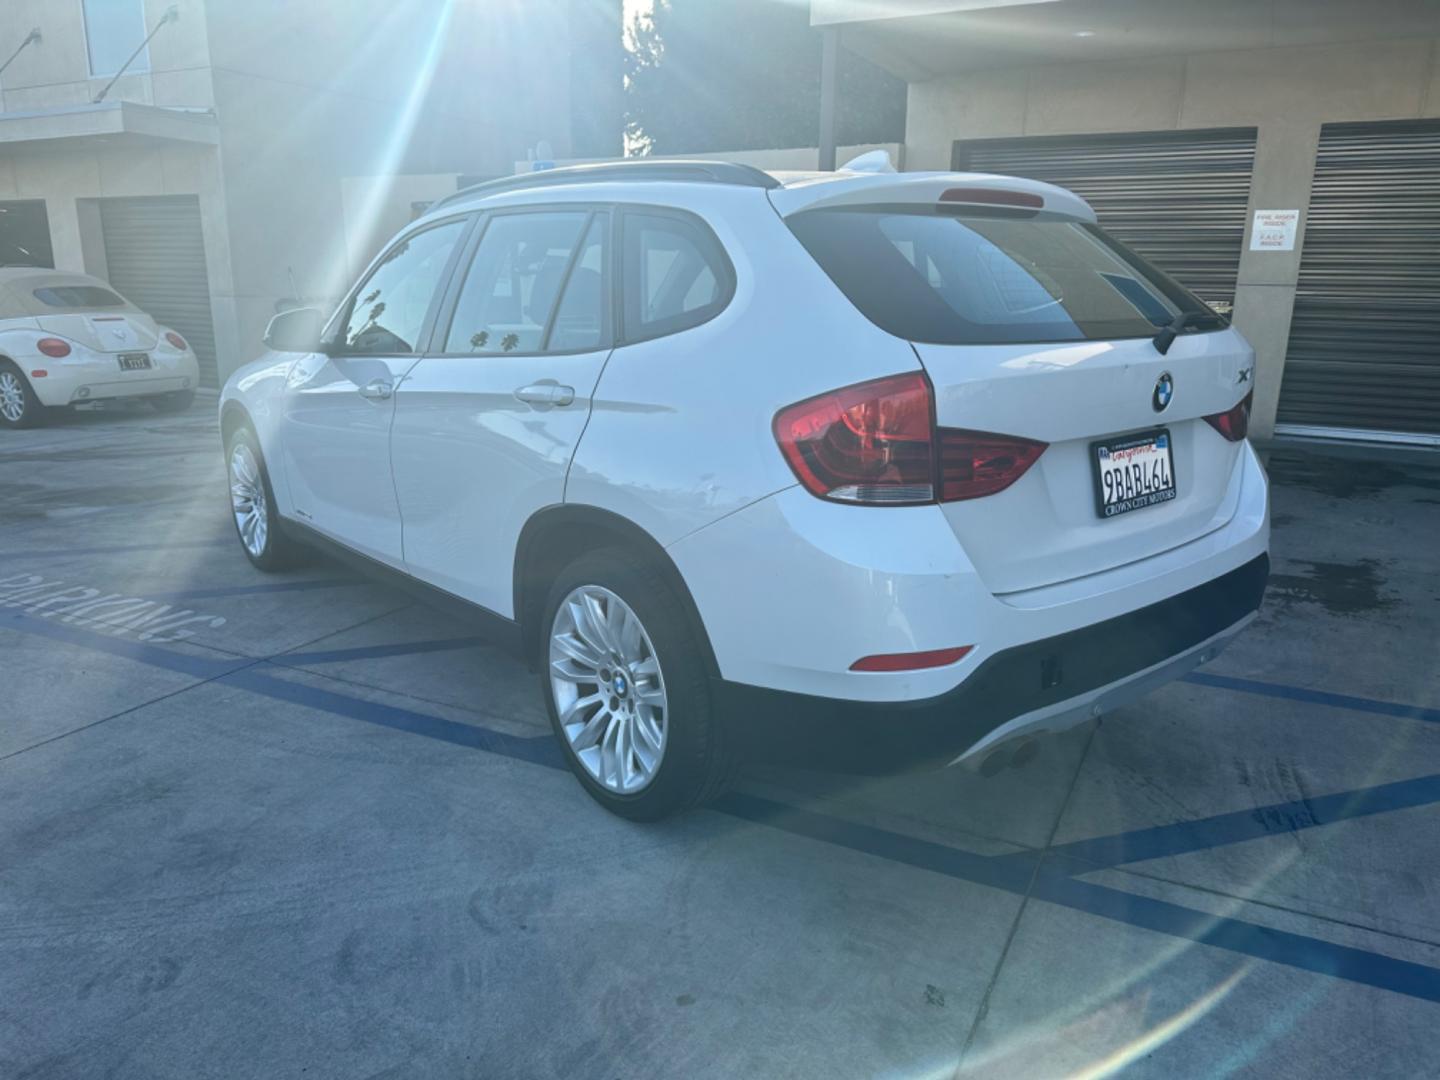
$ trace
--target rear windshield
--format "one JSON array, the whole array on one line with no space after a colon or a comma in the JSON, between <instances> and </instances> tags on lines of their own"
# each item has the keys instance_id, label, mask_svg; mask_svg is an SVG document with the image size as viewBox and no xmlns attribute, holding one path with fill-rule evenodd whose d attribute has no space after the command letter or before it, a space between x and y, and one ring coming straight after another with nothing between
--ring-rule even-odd
<instances>
[{"instance_id":1,"label":"rear windshield","mask_svg":"<svg viewBox=\"0 0 1440 1080\"><path fill-rule=\"evenodd\" d=\"M916 342L940 344L1048 343L1152 336L1182 313L1194 313L1190 331L1214 330L1226 321L1172 279L1114 241L1093 224L1061 219L982 212L959 214L872 207L807 211L786 219L797 238L860 311L887 332Z\"/></svg>"},{"instance_id":2,"label":"rear windshield","mask_svg":"<svg viewBox=\"0 0 1440 1080\"><path fill-rule=\"evenodd\" d=\"M33 290L33 296L42 303L54 308L101 308L125 306L125 301L116 294L99 286L85 285L64 285L39 288Z\"/></svg>"}]
</instances>

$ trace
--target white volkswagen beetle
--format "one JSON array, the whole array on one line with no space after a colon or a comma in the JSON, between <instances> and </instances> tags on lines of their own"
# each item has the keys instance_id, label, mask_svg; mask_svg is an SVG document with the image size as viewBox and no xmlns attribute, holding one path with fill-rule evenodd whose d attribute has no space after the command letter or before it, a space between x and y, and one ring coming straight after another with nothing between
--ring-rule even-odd
<instances>
[{"instance_id":1,"label":"white volkswagen beetle","mask_svg":"<svg viewBox=\"0 0 1440 1080\"><path fill-rule=\"evenodd\" d=\"M83 274L39 268L0 268L0 427L29 427L42 422L50 409L121 397L143 397L162 411L180 411L190 406L200 376L195 354L179 333L158 324L103 281Z\"/></svg>"}]
</instances>

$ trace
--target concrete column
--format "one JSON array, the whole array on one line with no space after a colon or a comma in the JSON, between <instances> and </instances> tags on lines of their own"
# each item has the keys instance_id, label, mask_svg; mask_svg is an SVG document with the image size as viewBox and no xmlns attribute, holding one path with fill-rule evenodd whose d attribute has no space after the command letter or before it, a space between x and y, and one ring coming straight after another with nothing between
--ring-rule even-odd
<instances>
[{"instance_id":1,"label":"concrete column","mask_svg":"<svg viewBox=\"0 0 1440 1080\"><path fill-rule=\"evenodd\" d=\"M1260 438L1273 434L1299 272L1320 130L1319 119L1300 118L1269 121L1259 124L1247 219L1245 243L1240 262L1233 320L1256 351L1255 398L1250 429ZM1299 209L1301 213L1295 248L1291 252L1250 251L1250 230L1255 209Z\"/></svg>"},{"instance_id":2,"label":"concrete column","mask_svg":"<svg viewBox=\"0 0 1440 1080\"><path fill-rule=\"evenodd\" d=\"M832 171L836 168L836 122L839 45L839 27L828 26L822 29L822 57L820 99L819 170Z\"/></svg>"}]
</instances>

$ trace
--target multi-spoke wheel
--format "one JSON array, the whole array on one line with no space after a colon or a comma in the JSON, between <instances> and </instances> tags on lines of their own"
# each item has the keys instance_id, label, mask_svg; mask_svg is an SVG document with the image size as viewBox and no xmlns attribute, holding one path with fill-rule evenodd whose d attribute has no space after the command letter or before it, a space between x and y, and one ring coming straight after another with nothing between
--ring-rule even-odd
<instances>
[{"instance_id":1,"label":"multi-spoke wheel","mask_svg":"<svg viewBox=\"0 0 1440 1080\"><path fill-rule=\"evenodd\" d=\"M608 790L623 794L638 792L652 782L665 754L667 721L665 682L651 640L633 610L611 590L593 584L574 589L562 602L553 623L549 643L550 680L561 728L572 751L591 777Z\"/></svg>"},{"instance_id":2,"label":"multi-spoke wheel","mask_svg":"<svg viewBox=\"0 0 1440 1080\"><path fill-rule=\"evenodd\" d=\"M43 420L45 408L36 397L21 371L10 362L0 360L0 425L17 428L34 426Z\"/></svg>"},{"instance_id":3,"label":"multi-spoke wheel","mask_svg":"<svg viewBox=\"0 0 1440 1080\"><path fill-rule=\"evenodd\" d=\"M624 551L610 548L583 556L558 576L545 609L542 679L554 729L572 769L588 792L609 810L635 820L653 820L690 807L721 792L729 775L730 760L724 751L718 721L713 717L704 665L683 606L655 568Z\"/></svg>"},{"instance_id":4,"label":"multi-spoke wheel","mask_svg":"<svg viewBox=\"0 0 1440 1080\"><path fill-rule=\"evenodd\" d=\"M237 440L231 451L229 462L230 489L232 510L237 529L246 552L253 558L260 558L265 550L268 538L268 506L259 463L247 440Z\"/></svg>"},{"instance_id":5,"label":"multi-spoke wheel","mask_svg":"<svg viewBox=\"0 0 1440 1080\"><path fill-rule=\"evenodd\" d=\"M249 560L261 570L277 570L292 565L298 554L296 545L278 529L273 495L254 433L242 427L231 436L226 455L231 513L242 545Z\"/></svg>"}]
</instances>

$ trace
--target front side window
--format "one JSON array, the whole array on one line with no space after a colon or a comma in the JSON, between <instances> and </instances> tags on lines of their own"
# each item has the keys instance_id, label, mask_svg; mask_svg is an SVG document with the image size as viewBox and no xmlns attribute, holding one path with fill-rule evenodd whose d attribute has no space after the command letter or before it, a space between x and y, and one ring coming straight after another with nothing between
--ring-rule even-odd
<instances>
[{"instance_id":1,"label":"front side window","mask_svg":"<svg viewBox=\"0 0 1440 1080\"><path fill-rule=\"evenodd\" d=\"M342 345L348 354L389 355L413 353L418 346L425 321L452 252L466 225L465 220L455 220L413 234L390 249L356 292L343 330Z\"/></svg>"},{"instance_id":2,"label":"front side window","mask_svg":"<svg viewBox=\"0 0 1440 1080\"><path fill-rule=\"evenodd\" d=\"M144 0L83 0L83 11L91 77L106 77L115 75L130 56L144 42L147 32L144 17ZM137 56L126 72L149 72L148 48Z\"/></svg>"},{"instance_id":3,"label":"front side window","mask_svg":"<svg viewBox=\"0 0 1440 1080\"><path fill-rule=\"evenodd\" d=\"M717 240L702 225L685 217L632 212L625 215L624 230L624 318L626 339L631 341L647 339L687 329L709 320L726 306L733 290L731 268Z\"/></svg>"},{"instance_id":4,"label":"front side window","mask_svg":"<svg viewBox=\"0 0 1440 1080\"><path fill-rule=\"evenodd\" d=\"M811 255L864 315L888 332L913 341L936 344L1052 343L1152 336L1182 313L1194 315L1194 330L1214 330L1225 322L1192 294L1091 224L1068 219L976 213L957 214L878 209L820 209L797 214L786 222Z\"/></svg>"},{"instance_id":5,"label":"front side window","mask_svg":"<svg viewBox=\"0 0 1440 1080\"><path fill-rule=\"evenodd\" d=\"M446 337L444 352L451 354L537 353L545 349L545 335L558 299L571 270L572 256L592 216L586 211L513 213L494 217L487 226L465 278ZM592 225L587 234L586 253L592 264L589 269L598 272L603 264L589 237L603 234ZM567 322L578 337L583 335L580 312L567 313ZM589 312L590 327L598 331L598 310ZM582 301L570 297L567 289L566 302L573 305ZM550 349L577 347L560 345L558 341ZM577 272L588 273L585 267L576 267Z\"/></svg>"}]
</instances>

